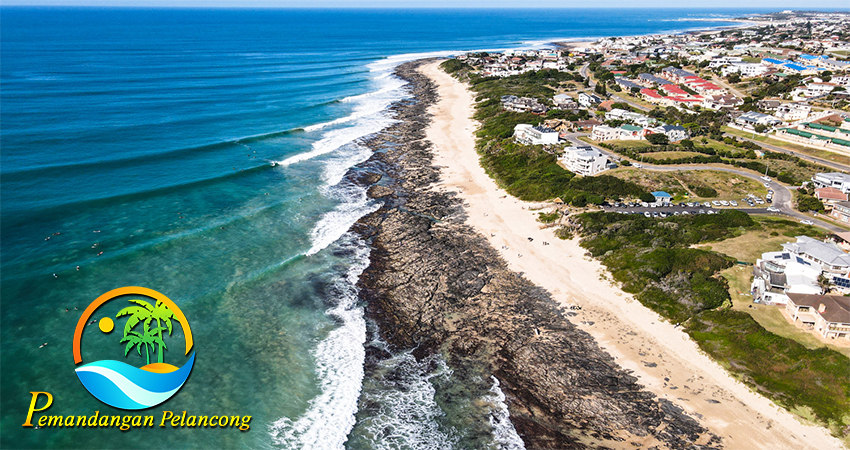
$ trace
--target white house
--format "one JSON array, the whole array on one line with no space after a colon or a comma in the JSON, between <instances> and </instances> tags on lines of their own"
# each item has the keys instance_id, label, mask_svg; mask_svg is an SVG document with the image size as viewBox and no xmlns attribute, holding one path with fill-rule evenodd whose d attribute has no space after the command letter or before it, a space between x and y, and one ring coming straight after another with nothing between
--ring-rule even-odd
<instances>
[{"instance_id":1,"label":"white house","mask_svg":"<svg viewBox=\"0 0 850 450\"><path fill-rule=\"evenodd\" d=\"M676 125L663 125L647 130L652 133L656 133L665 134L670 142L677 142L690 137L687 131L684 127Z\"/></svg>"},{"instance_id":2,"label":"white house","mask_svg":"<svg viewBox=\"0 0 850 450\"><path fill-rule=\"evenodd\" d=\"M845 193L850 193L850 175L838 172L834 172L830 173L817 173L811 178L817 188L828 187L833 187Z\"/></svg>"},{"instance_id":3,"label":"white house","mask_svg":"<svg viewBox=\"0 0 850 450\"><path fill-rule=\"evenodd\" d=\"M741 77L746 78L756 77L760 76L768 71L769 67L762 64L754 63L734 63L722 68L721 73L724 77L732 73L738 73Z\"/></svg>"},{"instance_id":4,"label":"white house","mask_svg":"<svg viewBox=\"0 0 850 450\"><path fill-rule=\"evenodd\" d=\"M743 114L734 120L735 122L741 125L750 126L762 125L767 126L773 126L782 123L782 120L774 116L760 113L754 111L750 111Z\"/></svg>"},{"instance_id":5,"label":"white house","mask_svg":"<svg viewBox=\"0 0 850 450\"><path fill-rule=\"evenodd\" d=\"M811 112L811 106L805 104L789 103L784 103L778 107L774 115L778 118L784 120L782 121L790 122L802 120L809 116Z\"/></svg>"},{"instance_id":6,"label":"white house","mask_svg":"<svg viewBox=\"0 0 850 450\"><path fill-rule=\"evenodd\" d=\"M787 293L821 294L822 290L818 283L818 278L822 271L818 264L806 260L788 251L780 251L763 253L761 258L756 261L753 269L754 277L751 287L751 291L756 301L769 304L785 304L788 300Z\"/></svg>"},{"instance_id":7,"label":"white house","mask_svg":"<svg viewBox=\"0 0 850 450\"><path fill-rule=\"evenodd\" d=\"M568 147L564 149L564 154L558 157L561 160L566 168L570 171L580 175L589 176L595 175L607 169L608 159L605 155L589 146L579 146L577 147Z\"/></svg>"},{"instance_id":8,"label":"white house","mask_svg":"<svg viewBox=\"0 0 850 450\"><path fill-rule=\"evenodd\" d=\"M601 103L602 99L598 95L594 94L590 94L583 92L578 95L578 103L583 106L588 107L592 107Z\"/></svg>"},{"instance_id":9,"label":"white house","mask_svg":"<svg viewBox=\"0 0 850 450\"><path fill-rule=\"evenodd\" d=\"M516 141L527 145L543 145L558 144L559 134L557 131L541 126L533 126L529 124L520 124L515 126L514 137Z\"/></svg>"},{"instance_id":10,"label":"white house","mask_svg":"<svg viewBox=\"0 0 850 450\"><path fill-rule=\"evenodd\" d=\"M619 128L616 128L605 125L597 125L593 127L591 134L591 139L599 142L611 140L615 140L620 139L620 132Z\"/></svg>"}]
</instances>

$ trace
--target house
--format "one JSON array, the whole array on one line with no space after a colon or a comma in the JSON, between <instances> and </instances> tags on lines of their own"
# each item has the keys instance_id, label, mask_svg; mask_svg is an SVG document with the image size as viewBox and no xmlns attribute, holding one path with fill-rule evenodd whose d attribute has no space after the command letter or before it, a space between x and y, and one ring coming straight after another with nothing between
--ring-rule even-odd
<instances>
[{"instance_id":1,"label":"house","mask_svg":"<svg viewBox=\"0 0 850 450\"><path fill-rule=\"evenodd\" d=\"M848 194L843 192L838 189L831 187L817 188L815 192L815 197L822 201L824 205L831 209L834 204L841 202L847 202L848 198ZM845 222L848 220L844 220Z\"/></svg>"},{"instance_id":2,"label":"house","mask_svg":"<svg viewBox=\"0 0 850 450\"><path fill-rule=\"evenodd\" d=\"M637 82L644 86L651 87L655 85L659 85L668 84L669 81L655 76L647 73L642 73L638 75Z\"/></svg>"},{"instance_id":3,"label":"house","mask_svg":"<svg viewBox=\"0 0 850 450\"><path fill-rule=\"evenodd\" d=\"M536 99L524 97L518 97L511 95L505 95L501 97L501 103L504 110L515 112L531 112L537 114L543 114L548 111L548 107L542 104Z\"/></svg>"},{"instance_id":4,"label":"house","mask_svg":"<svg viewBox=\"0 0 850 450\"><path fill-rule=\"evenodd\" d=\"M664 191L655 191L651 193L655 198L655 203L660 206L663 205L669 205L672 200L672 196L668 193Z\"/></svg>"},{"instance_id":5,"label":"house","mask_svg":"<svg viewBox=\"0 0 850 450\"><path fill-rule=\"evenodd\" d=\"M829 187L833 187L845 193L850 192L850 175L838 172L834 172L830 173L817 173L811 178L816 188Z\"/></svg>"},{"instance_id":6,"label":"house","mask_svg":"<svg viewBox=\"0 0 850 450\"><path fill-rule=\"evenodd\" d=\"M676 83L684 83L687 77L696 77L696 74L671 66L663 68L659 75L662 77L667 79Z\"/></svg>"},{"instance_id":7,"label":"house","mask_svg":"<svg viewBox=\"0 0 850 450\"><path fill-rule=\"evenodd\" d=\"M513 136L516 141L527 145L549 145L558 143L559 135L557 131L541 126L533 126L529 124L520 124L515 126L514 136Z\"/></svg>"},{"instance_id":8,"label":"house","mask_svg":"<svg viewBox=\"0 0 850 450\"><path fill-rule=\"evenodd\" d=\"M595 94L582 92L578 96L578 103L581 105L589 108L599 104L603 101L599 96Z\"/></svg>"},{"instance_id":9,"label":"house","mask_svg":"<svg viewBox=\"0 0 850 450\"><path fill-rule=\"evenodd\" d=\"M850 339L850 298L836 295L804 294L789 294L785 308L793 323L800 321L803 325L824 338L833 339Z\"/></svg>"},{"instance_id":10,"label":"house","mask_svg":"<svg viewBox=\"0 0 850 450\"><path fill-rule=\"evenodd\" d=\"M616 83L626 90L630 90L633 88L639 89L642 87L641 86L633 81L621 77L617 77L615 80Z\"/></svg>"},{"instance_id":11,"label":"house","mask_svg":"<svg viewBox=\"0 0 850 450\"><path fill-rule=\"evenodd\" d=\"M802 120L809 116L812 107L806 104L792 103L786 103L777 107L774 115L778 118L784 121L789 122Z\"/></svg>"},{"instance_id":12,"label":"house","mask_svg":"<svg viewBox=\"0 0 850 450\"><path fill-rule=\"evenodd\" d=\"M783 249L793 255L801 258L806 261L810 261L819 265L824 275L829 278L839 277L847 279L850 272L850 256L834 244L825 242L806 236L797 236L797 242L782 244ZM850 279L847 284L850 285Z\"/></svg>"},{"instance_id":13,"label":"house","mask_svg":"<svg viewBox=\"0 0 850 450\"><path fill-rule=\"evenodd\" d=\"M721 75L724 77L732 73L737 73L743 78L751 78L761 76L768 72L770 68L762 64L754 63L735 63L721 68Z\"/></svg>"},{"instance_id":14,"label":"house","mask_svg":"<svg viewBox=\"0 0 850 450\"><path fill-rule=\"evenodd\" d=\"M595 119L590 119L582 121L576 121L572 124L576 129L584 131L591 130L596 126L602 125L602 122Z\"/></svg>"},{"instance_id":15,"label":"house","mask_svg":"<svg viewBox=\"0 0 850 450\"><path fill-rule=\"evenodd\" d=\"M726 94L722 95L711 95L704 98L701 105L705 108L715 110L728 109L732 109L739 105L743 104L743 100L730 94Z\"/></svg>"},{"instance_id":16,"label":"house","mask_svg":"<svg viewBox=\"0 0 850 450\"><path fill-rule=\"evenodd\" d=\"M766 111L774 111L779 108L782 104L782 102L778 100L760 100L756 103L758 108Z\"/></svg>"},{"instance_id":17,"label":"house","mask_svg":"<svg viewBox=\"0 0 850 450\"><path fill-rule=\"evenodd\" d=\"M840 201L832 205L832 209L829 213L829 215L843 222L850 222L850 202L844 201Z\"/></svg>"},{"instance_id":18,"label":"house","mask_svg":"<svg viewBox=\"0 0 850 450\"><path fill-rule=\"evenodd\" d=\"M741 125L753 127L757 125L772 126L782 123L782 120L770 115L759 113L754 111L750 111L743 114L734 120L735 122Z\"/></svg>"},{"instance_id":19,"label":"house","mask_svg":"<svg viewBox=\"0 0 850 450\"><path fill-rule=\"evenodd\" d=\"M569 109L574 110L578 109L578 105L576 101L571 97L565 94L558 94L553 97L553 102L555 106L561 109Z\"/></svg>"},{"instance_id":20,"label":"house","mask_svg":"<svg viewBox=\"0 0 850 450\"><path fill-rule=\"evenodd\" d=\"M829 83L809 83L807 85L795 88L791 93L792 97L796 100L800 100L810 98L818 98L827 95L837 87L833 84Z\"/></svg>"},{"instance_id":21,"label":"house","mask_svg":"<svg viewBox=\"0 0 850 450\"><path fill-rule=\"evenodd\" d=\"M645 135L645 130L643 127L634 125L627 124L623 124L618 128L620 136L619 139L626 140L638 140L642 139Z\"/></svg>"},{"instance_id":22,"label":"house","mask_svg":"<svg viewBox=\"0 0 850 450\"><path fill-rule=\"evenodd\" d=\"M564 154L558 158L568 170L577 174L585 176L592 176L607 169L608 163L608 159L605 155L589 146L578 146L576 147L568 147L564 149Z\"/></svg>"},{"instance_id":23,"label":"house","mask_svg":"<svg viewBox=\"0 0 850 450\"><path fill-rule=\"evenodd\" d=\"M670 142L677 142L690 137L687 131L684 127L676 125L663 125L661 126L649 129L650 134L655 133L665 134Z\"/></svg>"},{"instance_id":24,"label":"house","mask_svg":"<svg viewBox=\"0 0 850 450\"><path fill-rule=\"evenodd\" d=\"M640 93L643 99L651 103L660 103L664 98L659 92L654 89L645 88L640 90Z\"/></svg>"},{"instance_id":25,"label":"house","mask_svg":"<svg viewBox=\"0 0 850 450\"><path fill-rule=\"evenodd\" d=\"M820 266L797 256L788 251L764 252L753 266L754 277L751 286L751 292L755 302L770 304L784 304L788 302L787 293L795 293L818 294L822 293L822 289L818 283L818 278L822 272Z\"/></svg>"},{"instance_id":26,"label":"house","mask_svg":"<svg viewBox=\"0 0 850 450\"><path fill-rule=\"evenodd\" d=\"M620 139L620 132L619 128L612 127L605 125L597 125L593 127L591 134L591 139L599 142L611 140L615 140Z\"/></svg>"}]
</instances>

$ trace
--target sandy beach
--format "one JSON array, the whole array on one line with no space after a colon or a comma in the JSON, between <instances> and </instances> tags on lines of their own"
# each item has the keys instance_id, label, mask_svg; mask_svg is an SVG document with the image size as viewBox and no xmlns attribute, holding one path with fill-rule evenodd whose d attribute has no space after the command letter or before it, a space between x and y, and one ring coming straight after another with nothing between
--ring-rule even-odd
<instances>
[{"instance_id":1,"label":"sandy beach","mask_svg":"<svg viewBox=\"0 0 850 450\"><path fill-rule=\"evenodd\" d=\"M426 133L435 150L434 164L441 167L441 180L433 189L458 192L465 202L469 224L486 236L492 246L500 252L512 270L523 273L528 280L546 289L563 306L580 305L581 309L571 321L593 336L602 348L612 355L623 368L631 370L648 390L677 404L723 440L724 447L732 449L839 449L844 447L823 428L803 424L794 416L733 378L719 365L706 356L688 336L612 284L600 263L585 256L577 240L563 241L553 235L552 229L542 229L532 204L515 199L497 186L480 165L474 147L473 97L465 86L442 71L433 63L423 66L422 71L438 85L439 102L432 108L433 120Z\"/></svg>"}]
</instances>

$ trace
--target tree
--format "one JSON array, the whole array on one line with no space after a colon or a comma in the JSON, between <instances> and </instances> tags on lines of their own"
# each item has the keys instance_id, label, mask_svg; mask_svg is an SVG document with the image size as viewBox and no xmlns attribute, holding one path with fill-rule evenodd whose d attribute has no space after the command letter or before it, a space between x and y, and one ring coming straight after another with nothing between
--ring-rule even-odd
<instances>
[{"instance_id":1,"label":"tree","mask_svg":"<svg viewBox=\"0 0 850 450\"><path fill-rule=\"evenodd\" d=\"M598 94L602 96L604 96L607 94L607 90L604 84L602 83L597 83L594 90Z\"/></svg>"},{"instance_id":2,"label":"tree","mask_svg":"<svg viewBox=\"0 0 850 450\"><path fill-rule=\"evenodd\" d=\"M830 279L822 274L818 276L817 281L823 292L823 294L827 294L831 292L834 287Z\"/></svg>"},{"instance_id":3,"label":"tree","mask_svg":"<svg viewBox=\"0 0 850 450\"><path fill-rule=\"evenodd\" d=\"M669 140L666 134L660 133L653 133L646 136L647 141L654 145L665 145L669 143Z\"/></svg>"},{"instance_id":4,"label":"tree","mask_svg":"<svg viewBox=\"0 0 850 450\"><path fill-rule=\"evenodd\" d=\"M639 197L639 199L643 202L652 203L656 201L656 200L655 196L650 193L642 193Z\"/></svg>"}]
</instances>

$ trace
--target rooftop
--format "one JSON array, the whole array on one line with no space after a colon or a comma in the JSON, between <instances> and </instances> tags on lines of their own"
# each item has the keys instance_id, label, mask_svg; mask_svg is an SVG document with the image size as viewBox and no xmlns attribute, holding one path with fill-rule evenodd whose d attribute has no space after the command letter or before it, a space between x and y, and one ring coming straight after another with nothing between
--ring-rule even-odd
<instances>
[{"instance_id":1,"label":"rooftop","mask_svg":"<svg viewBox=\"0 0 850 450\"><path fill-rule=\"evenodd\" d=\"M791 253L808 255L812 258L825 264L832 266L850 267L850 255L842 251L834 244L828 243L806 236L797 236L797 242L783 244L783 248L791 252Z\"/></svg>"},{"instance_id":2,"label":"rooftop","mask_svg":"<svg viewBox=\"0 0 850 450\"><path fill-rule=\"evenodd\" d=\"M850 323L850 298L842 296L832 295L787 293L789 298L796 306L807 306L818 312L827 322L838 323ZM819 311L823 305L823 312Z\"/></svg>"}]
</instances>

